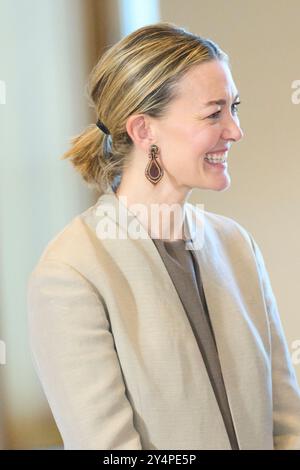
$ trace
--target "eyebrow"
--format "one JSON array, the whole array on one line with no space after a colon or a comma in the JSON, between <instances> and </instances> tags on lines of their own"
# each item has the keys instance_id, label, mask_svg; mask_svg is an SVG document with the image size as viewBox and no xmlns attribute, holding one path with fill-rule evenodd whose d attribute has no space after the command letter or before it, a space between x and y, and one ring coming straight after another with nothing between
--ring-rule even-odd
<instances>
[{"instance_id":1,"label":"eyebrow","mask_svg":"<svg viewBox=\"0 0 300 470\"><path fill-rule=\"evenodd\" d=\"M222 105L226 105L226 100L222 99L218 99L220 100L212 100L206 103L204 106L208 106L214 104ZM239 96L239 93L237 93L234 99L234 103L235 101Z\"/></svg>"}]
</instances>

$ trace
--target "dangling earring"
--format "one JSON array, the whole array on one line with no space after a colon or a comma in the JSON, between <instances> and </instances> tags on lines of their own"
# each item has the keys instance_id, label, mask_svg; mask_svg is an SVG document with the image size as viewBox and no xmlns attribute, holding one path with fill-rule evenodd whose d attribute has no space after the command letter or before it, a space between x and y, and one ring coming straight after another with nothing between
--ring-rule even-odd
<instances>
[{"instance_id":1,"label":"dangling earring","mask_svg":"<svg viewBox=\"0 0 300 470\"><path fill-rule=\"evenodd\" d=\"M157 154L159 150L158 146L154 144L150 147L149 155L150 161L149 161L145 170L145 174L148 180L154 184L155 184L160 181L164 173L163 169L161 167L157 161Z\"/></svg>"}]
</instances>

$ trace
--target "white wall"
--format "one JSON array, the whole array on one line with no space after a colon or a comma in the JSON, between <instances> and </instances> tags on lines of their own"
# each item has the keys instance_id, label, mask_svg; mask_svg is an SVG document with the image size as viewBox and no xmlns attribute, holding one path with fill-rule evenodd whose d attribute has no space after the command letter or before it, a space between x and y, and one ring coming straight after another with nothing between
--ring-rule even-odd
<instances>
[{"instance_id":1,"label":"white wall","mask_svg":"<svg viewBox=\"0 0 300 470\"><path fill-rule=\"evenodd\" d=\"M69 146L69 139L95 119L94 112L88 106L84 88L88 74L99 51L93 0L0 0L0 79L6 83L6 104L0 106L0 140L1 144L0 199L1 232L0 241L1 265L1 326L0 339L5 340L7 347L7 365L0 366L1 382L1 404L3 409L3 392L7 424L1 428L9 448L23 448L44 446L61 442L32 365L27 337L26 286L28 276L48 241L76 215L94 203L96 197L84 184L69 162L59 158Z\"/></svg>"}]
</instances>

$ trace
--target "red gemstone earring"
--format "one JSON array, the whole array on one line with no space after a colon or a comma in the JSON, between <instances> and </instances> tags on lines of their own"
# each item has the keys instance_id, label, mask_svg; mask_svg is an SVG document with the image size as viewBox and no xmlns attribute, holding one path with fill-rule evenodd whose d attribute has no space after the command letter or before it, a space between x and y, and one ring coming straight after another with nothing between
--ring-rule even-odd
<instances>
[{"instance_id":1,"label":"red gemstone earring","mask_svg":"<svg viewBox=\"0 0 300 470\"><path fill-rule=\"evenodd\" d=\"M158 146L154 144L150 147L149 155L150 161L149 161L145 170L145 174L148 180L154 184L155 184L160 181L164 173L163 169L162 169L157 160L157 154L159 150Z\"/></svg>"}]
</instances>

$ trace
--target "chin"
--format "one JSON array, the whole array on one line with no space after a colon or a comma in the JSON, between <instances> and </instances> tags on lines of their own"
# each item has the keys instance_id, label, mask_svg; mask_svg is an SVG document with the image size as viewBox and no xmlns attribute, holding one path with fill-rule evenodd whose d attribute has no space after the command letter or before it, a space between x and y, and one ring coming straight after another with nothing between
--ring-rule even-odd
<instances>
[{"instance_id":1,"label":"chin","mask_svg":"<svg viewBox=\"0 0 300 470\"><path fill-rule=\"evenodd\" d=\"M230 182L226 184L224 184L221 186L215 189L215 191L217 191L221 193L221 192L225 191L230 188L231 184Z\"/></svg>"},{"instance_id":2,"label":"chin","mask_svg":"<svg viewBox=\"0 0 300 470\"><path fill-rule=\"evenodd\" d=\"M228 178L222 178L221 180L217 181L216 180L210 183L205 185L200 183L196 183L191 187L203 190L216 191L220 192L225 191L231 186L231 182L230 178L226 177Z\"/></svg>"},{"instance_id":3,"label":"chin","mask_svg":"<svg viewBox=\"0 0 300 470\"><path fill-rule=\"evenodd\" d=\"M221 180L223 181L216 182L207 188L208 189L214 191L222 192L228 190L231 185L231 180L227 178L225 179L227 180Z\"/></svg>"}]
</instances>

